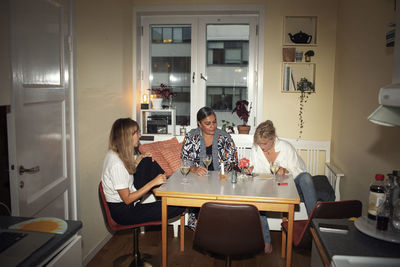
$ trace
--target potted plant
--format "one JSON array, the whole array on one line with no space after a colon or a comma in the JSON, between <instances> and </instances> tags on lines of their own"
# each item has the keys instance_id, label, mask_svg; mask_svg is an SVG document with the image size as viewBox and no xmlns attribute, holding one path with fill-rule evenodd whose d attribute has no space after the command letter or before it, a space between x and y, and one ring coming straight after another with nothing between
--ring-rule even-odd
<instances>
[{"instance_id":1,"label":"potted plant","mask_svg":"<svg viewBox=\"0 0 400 267\"><path fill-rule=\"evenodd\" d=\"M234 128L235 124L230 122L226 120L222 120L222 125L221 130L225 131L229 133L234 134L235 132L234 133Z\"/></svg>"},{"instance_id":2,"label":"potted plant","mask_svg":"<svg viewBox=\"0 0 400 267\"><path fill-rule=\"evenodd\" d=\"M233 113L237 112L236 113L236 115L243 121L243 125L237 125L239 134L248 134L250 130L250 126L248 125L247 124L250 114L252 108L251 103L249 107L249 102L246 100L240 100L236 102L236 105L232 112Z\"/></svg>"},{"instance_id":3,"label":"potted plant","mask_svg":"<svg viewBox=\"0 0 400 267\"><path fill-rule=\"evenodd\" d=\"M189 123L187 119L186 118L182 120L180 124L181 128L180 126L180 135L182 136L186 135L186 127L187 127Z\"/></svg>"},{"instance_id":4,"label":"potted plant","mask_svg":"<svg viewBox=\"0 0 400 267\"><path fill-rule=\"evenodd\" d=\"M169 107L173 106L172 105L172 99L176 94L177 93L173 93L171 88L166 85L162 83L161 82L160 87L152 89L148 89L151 93L151 98L154 110L155 109L161 109L162 107L162 101L165 99L169 101Z\"/></svg>"},{"instance_id":5,"label":"potted plant","mask_svg":"<svg viewBox=\"0 0 400 267\"><path fill-rule=\"evenodd\" d=\"M299 134L298 139L300 139L303 132L304 123L303 116L304 107L305 103L307 103L309 95L313 92L315 91L314 84L307 79L307 78L304 77L300 79L300 80L297 84L297 88L300 92L299 101L300 99L299 106Z\"/></svg>"},{"instance_id":6,"label":"potted plant","mask_svg":"<svg viewBox=\"0 0 400 267\"><path fill-rule=\"evenodd\" d=\"M311 57L315 55L314 51L312 50L308 50L305 54L305 60L306 62L310 62L311 61Z\"/></svg>"}]
</instances>

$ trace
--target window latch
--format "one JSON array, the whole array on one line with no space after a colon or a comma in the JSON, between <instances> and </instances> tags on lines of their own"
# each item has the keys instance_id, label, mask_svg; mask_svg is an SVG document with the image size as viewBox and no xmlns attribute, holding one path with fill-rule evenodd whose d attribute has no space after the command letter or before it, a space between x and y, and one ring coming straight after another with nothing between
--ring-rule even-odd
<instances>
[{"instance_id":1,"label":"window latch","mask_svg":"<svg viewBox=\"0 0 400 267\"><path fill-rule=\"evenodd\" d=\"M204 80L205 81L207 81L207 76L204 76L201 72L200 78Z\"/></svg>"}]
</instances>

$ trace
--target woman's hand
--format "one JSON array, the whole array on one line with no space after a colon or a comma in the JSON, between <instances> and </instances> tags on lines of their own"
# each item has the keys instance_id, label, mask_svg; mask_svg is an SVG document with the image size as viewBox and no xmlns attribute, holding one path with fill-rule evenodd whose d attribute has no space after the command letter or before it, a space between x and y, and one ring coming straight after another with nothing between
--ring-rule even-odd
<instances>
[{"instance_id":1,"label":"woman's hand","mask_svg":"<svg viewBox=\"0 0 400 267\"><path fill-rule=\"evenodd\" d=\"M191 166L190 168L190 172L191 172L200 176L204 175L208 173L208 171L205 167L201 166L197 167L195 166Z\"/></svg>"},{"instance_id":2,"label":"woman's hand","mask_svg":"<svg viewBox=\"0 0 400 267\"><path fill-rule=\"evenodd\" d=\"M117 190L120 196L124 203L128 205L133 202L140 199L140 198L152 189L153 187L166 183L167 179L165 174L160 174L157 176L152 180L146 184L141 188L138 190L134 192L130 192L128 188Z\"/></svg>"},{"instance_id":3,"label":"woman's hand","mask_svg":"<svg viewBox=\"0 0 400 267\"><path fill-rule=\"evenodd\" d=\"M153 186L156 186L166 183L167 179L165 174L159 174L159 175L155 177L152 181L153 182Z\"/></svg>"},{"instance_id":4,"label":"woman's hand","mask_svg":"<svg viewBox=\"0 0 400 267\"><path fill-rule=\"evenodd\" d=\"M152 157L152 153L150 152L146 152L146 153L138 155L135 162L136 166L138 166L142 159L146 157Z\"/></svg>"},{"instance_id":5,"label":"woman's hand","mask_svg":"<svg viewBox=\"0 0 400 267\"><path fill-rule=\"evenodd\" d=\"M276 174L279 176L282 176L289 173L290 172L286 169L282 167L279 167L279 169Z\"/></svg>"}]
</instances>

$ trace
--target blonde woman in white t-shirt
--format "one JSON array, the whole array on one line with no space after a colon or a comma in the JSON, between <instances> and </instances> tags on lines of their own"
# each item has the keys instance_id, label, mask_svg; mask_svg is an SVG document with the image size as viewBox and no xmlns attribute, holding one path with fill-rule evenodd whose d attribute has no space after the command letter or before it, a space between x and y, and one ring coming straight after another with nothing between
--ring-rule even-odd
<instances>
[{"instance_id":1,"label":"blonde woman in white t-shirt","mask_svg":"<svg viewBox=\"0 0 400 267\"><path fill-rule=\"evenodd\" d=\"M135 160L134 153L139 144L140 134L137 122L129 118L122 118L116 120L113 125L110 133L109 142L109 150L106 155L103 166L102 177L103 190L113 219L119 224L126 225L141 223L151 221L157 221L161 220L161 202L157 201L143 204L140 201L141 197L157 186L166 182L166 177L163 170L157 162L153 161L150 153L138 155ZM181 207L168 206L168 218L174 217L180 214L185 210Z\"/></svg>"}]
</instances>

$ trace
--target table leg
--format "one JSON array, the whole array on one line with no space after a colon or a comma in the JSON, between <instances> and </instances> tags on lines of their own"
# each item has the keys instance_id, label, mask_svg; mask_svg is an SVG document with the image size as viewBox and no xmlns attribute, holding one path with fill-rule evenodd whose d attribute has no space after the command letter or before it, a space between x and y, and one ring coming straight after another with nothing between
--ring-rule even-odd
<instances>
[{"instance_id":1,"label":"table leg","mask_svg":"<svg viewBox=\"0 0 400 267\"><path fill-rule=\"evenodd\" d=\"M290 267L291 266L292 256L292 244L293 234L294 208L294 204L292 205L290 205L288 215L288 229L287 238L286 261L286 267Z\"/></svg>"},{"instance_id":2,"label":"table leg","mask_svg":"<svg viewBox=\"0 0 400 267\"><path fill-rule=\"evenodd\" d=\"M162 197L162 211L161 209L162 215L162 265L163 267L167 267L167 201L166 197Z\"/></svg>"}]
</instances>

